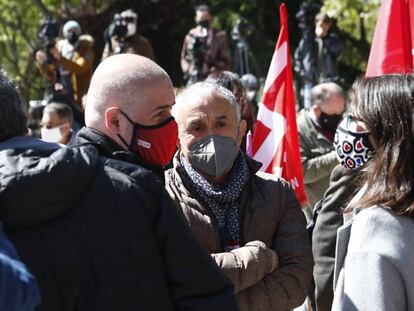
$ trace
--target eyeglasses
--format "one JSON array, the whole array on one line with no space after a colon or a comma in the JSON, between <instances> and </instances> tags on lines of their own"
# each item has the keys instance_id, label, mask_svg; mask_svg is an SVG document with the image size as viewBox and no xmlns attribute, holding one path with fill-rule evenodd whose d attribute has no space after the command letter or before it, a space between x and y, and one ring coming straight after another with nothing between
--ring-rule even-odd
<instances>
[{"instance_id":1,"label":"eyeglasses","mask_svg":"<svg viewBox=\"0 0 414 311\"><path fill-rule=\"evenodd\" d=\"M359 122L363 122L364 121L360 118L356 116L351 113L348 113L347 118L351 119L351 120Z\"/></svg>"}]
</instances>

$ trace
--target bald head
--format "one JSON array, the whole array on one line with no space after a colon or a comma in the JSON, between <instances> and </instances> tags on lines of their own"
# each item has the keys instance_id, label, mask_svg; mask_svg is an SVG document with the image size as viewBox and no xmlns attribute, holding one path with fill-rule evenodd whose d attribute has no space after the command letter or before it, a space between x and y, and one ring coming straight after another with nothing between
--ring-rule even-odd
<instances>
[{"instance_id":1,"label":"bald head","mask_svg":"<svg viewBox=\"0 0 414 311\"><path fill-rule=\"evenodd\" d=\"M117 107L126 113L132 115L139 114L139 112L145 113L145 108L149 108L157 103L151 100L150 97L161 90L173 94L173 90L170 78L166 72L159 66L148 58L133 54L119 54L107 58L100 64L94 73L92 78L87 96L88 100L85 109L85 122L87 126L100 130L105 133L105 124L104 120L107 109L111 107ZM172 97L168 93L166 97Z\"/></svg>"},{"instance_id":2,"label":"bald head","mask_svg":"<svg viewBox=\"0 0 414 311\"><path fill-rule=\"evenodd\" d=\"M171 108L175 100L174 92L170 78L164 70L148 58L132 54L119 54L107 58L100 64L93 75L87 97L87 101L85 109L85 123L87 127L97 130L113 140L123 149L128 150L133 140L135 124L146 126L152 126L160 124L171 117Z\"/></svg>"},{"instance_id":3,"label":"bald head","mask_svg":"<svg viewBox=\"0 0 414 311\"><path fill-rule=\"evenodd\" d=\"M345 109L345 102L343 90L340 86L332 82L317 85L312 88L311 95L311 100L312 104L310 108L311 116L320 124L329 124L324 127L329 127L330 130L336 130L336 124L340 119ZM328 117L332 117L329 119L336 121L332 123L326 121Z\"/></svg>"},{"instance_id":4,"label":"bald head","mask_svg":"<svg viewBox=\"0 0 414 311\"><path fill-rule=\"evenodd\" d=\"M342 88L337 84L332 82L327 82L329 83L324 83L317 85L312 88L311 95L311 99L312 105L317 105L320 107L325 105L329 103L329 99L332 97L338 97L342 98L344 97L344 93Z\"/></svg>"}]
</instances>

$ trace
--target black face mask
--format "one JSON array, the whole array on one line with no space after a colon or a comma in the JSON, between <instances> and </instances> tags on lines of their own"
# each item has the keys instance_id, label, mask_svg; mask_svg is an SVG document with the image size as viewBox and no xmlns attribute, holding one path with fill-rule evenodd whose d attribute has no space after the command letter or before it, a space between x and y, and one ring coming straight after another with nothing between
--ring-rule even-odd
<instances>
[{"instance_id":1,"label":"black face mask","mask_svg":"<svg viewBox=\"0 0 414 311\"><path fill-rule=\"evenodd\" d=\"M67 38L69 43L73 45L77 42L79 37L75 32L71 32L68 36Z\"/></svg>"},{"instance_id":2,"label":"black face mask","mask_svg":"<svg viewBox=\"0 0 414 311\"><path fill-rule=\"evenodd\" d=\"M203 20L198 21L198 23L197 24L202 27L205 28L209 28L210 26L210 21L207 19Z\"/></svg>"},{"instance_id":3,"label":"black face mask","mask_svg":"<svg viewBox=\"0 0 414 311\"><path fill-rule=\"evenodd\" d=\"M338 115L329 115L321 111L321 114L319 118L319 123L322 128L335 131L337 128L342 118L342 114Z\"/></svg>"}]
</instances>

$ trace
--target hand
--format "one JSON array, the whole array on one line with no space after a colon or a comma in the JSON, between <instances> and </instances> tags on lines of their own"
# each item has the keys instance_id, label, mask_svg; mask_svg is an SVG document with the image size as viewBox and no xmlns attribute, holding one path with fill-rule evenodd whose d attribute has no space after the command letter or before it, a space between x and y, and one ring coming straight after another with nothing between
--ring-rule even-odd
<instances>
[{"instance_id":1,"label":"hand","mask_svg":"<svg viewBox=\"0 0 414 311\"><path fill-rule=\"evenodd\" d=\"M270 272L273 272L278 266L278 264L279 262L277 253L273 250L272 249L268 249L270 252L272 256L272 267Z\"/></svg>"},{"instance_id":2,"label":"hand","mask_svg":"<svg viewBox=\"0 0 414 311\"><path fill-rule=\"evenodd\" d=\"M55 91L60 92L58 91L63 91L64 89L63 85L60 83L55 83L54 87Z\"/></svg>"},{"instance_id":3,"label":"hand","mask_svg":"<svg viewBox=\"0 0 414 311\"><path fill-rule=\"evenodd\" d=\"M41 65L45 64L46 60L46 53L40 50L36 52L35 56L36 62L40 64Z\"/></svg>"},{"instance_id":4,"label":"hand","mask_svg":"<svg viewBox=\"0 0 414 311\"><path fill-rule=\"evenodd\" d=\"M59 50L55 47L51 47L53 48L50 48L50 52L53 57L57 60L59 60L61 57Z\"/></svg>"},{"instance_id":5,"label":"hand","mask_svg":"<svg viewBox=\"0 0 414 311\"><path fill-rule=\"evenodd\" d=\"M320 38L322 38L326 37L327 33L327 29L324 29L326 28L320 26L316 26L315 31L316 36Z\"/></svg>"}]
</instances>

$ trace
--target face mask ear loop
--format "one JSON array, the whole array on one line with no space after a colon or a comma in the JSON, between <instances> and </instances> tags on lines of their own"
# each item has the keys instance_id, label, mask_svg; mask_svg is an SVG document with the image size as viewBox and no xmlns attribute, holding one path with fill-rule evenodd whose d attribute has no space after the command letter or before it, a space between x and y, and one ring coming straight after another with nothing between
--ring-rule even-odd
<instances>
[{"instance_id":1,"label":"face mask ear loop","mask_svg":"<svg viewBox=\"0 0 414 311\"><path fill-rule=\"evenodd\" d=\"M130 145L128 145L125 139L118 133L117 135L118 137L128 149L128 150L132 152Z\"/></svg>"},{"instance_id":2,"label":"face mask ear loop","mask_svg":"<svg viewBox=\"0 0 414 311\"><path fill-rule=\"evenodd\" d=\"M120 109L119 108L120 113L133 125L135 125L135 122L132 121L126 113L125 113Z\"/></svg>"},{"instance_id":3,"label":"face mask ear loop","mask_svg":"<svg viewBox=\"0 0 414 311\"><path fill-rule=\"evenodd\" d=\"M134 152L133 151L131 148L132 142L135 135L135 123L120 109L119 108L120 113L126 118L129 123L133 125L133 132L131 140L131 142L129 145L126 141L119 133L117 135L119 139L123 142L126 147L127 145L127 147L130 152Z\"/></svg>"}]
</instances>

